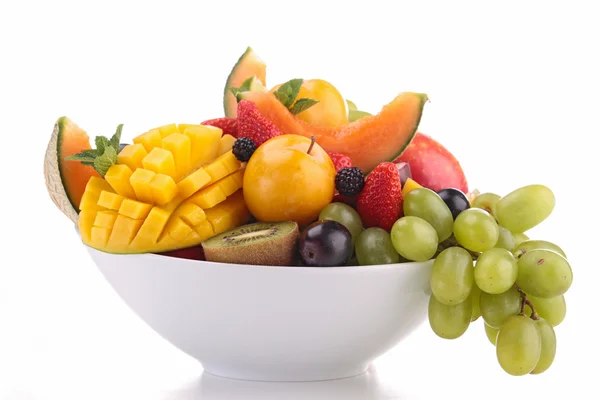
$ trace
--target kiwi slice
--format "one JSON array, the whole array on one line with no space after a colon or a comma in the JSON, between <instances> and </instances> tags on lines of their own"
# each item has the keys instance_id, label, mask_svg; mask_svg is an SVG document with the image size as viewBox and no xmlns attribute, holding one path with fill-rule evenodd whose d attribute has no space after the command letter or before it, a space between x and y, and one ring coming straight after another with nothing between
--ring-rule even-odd
<instances>
[{"instance_id":1,"label":"kiwi slice","mask_svg":"<svg viewBox=\"0 0 600 400\"><path fill-rule=\"evenodd\" d=\"M285 222L260 222L244 225L212 237L202 243L207 261L227 263L275 266L293 266L297 239L299 235L299 228L296 222L287 221Z\"/></svg>"}]
</instances>

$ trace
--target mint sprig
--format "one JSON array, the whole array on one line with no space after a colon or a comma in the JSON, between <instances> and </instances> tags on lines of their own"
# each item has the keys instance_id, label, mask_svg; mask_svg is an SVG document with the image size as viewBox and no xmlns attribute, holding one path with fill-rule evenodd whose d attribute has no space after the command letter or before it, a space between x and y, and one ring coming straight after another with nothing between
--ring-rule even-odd
<instances>
[{"instance_id":1,"label":"mint sprig","mask_svg":"<svg viewBox=\"0 0 600 400\"><path fill-rule=\"evenodd\" d=\"M117 128L115 134L109 139L103 136L96 136L95 141L96 149L88 149L74 155L66 157L65 160L69 160L78 161L87 166L91 166L104 178L109 168L113 165L117 164L117 156L119 152L123 124L120 124Z\"/></svg>"},{"instance_id":2,"label":"mint sprig","mask_svg":"<svg viewBox=\"0 0 600 400\"><path fill-rule=\"evenodd\" d=\"M249 91L250 91L251 85L254 78L254 76L252 76L248 78L239 86L241 87L233 87L229 88L230 92L238 99L239 102L238 93Z\"/></svg>"},{"instance_id":3,"label":"mint sprig","mask_svg":"<svg viewBox=\"0 0 600 400\"><path fill-rule=\"evenodd\" d=\"M296 115L306 110L319 102L319 101L307 98L303 98L296 100L299 94L300 89L303 83L303 79L295 78L281 85L274 93L276 97L292 114Z\"/></svg>"}]
</instances>

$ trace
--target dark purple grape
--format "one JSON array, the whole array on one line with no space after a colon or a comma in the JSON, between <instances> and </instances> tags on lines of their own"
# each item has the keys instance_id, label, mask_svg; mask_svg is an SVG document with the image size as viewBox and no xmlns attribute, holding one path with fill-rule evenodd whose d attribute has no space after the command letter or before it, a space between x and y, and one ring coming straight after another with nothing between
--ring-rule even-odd
<instances>
[{"instance_id":1,"label":"dark purple grape","mask_svg":"<svg viewBox=\"0 0 600 400\"><path fill-rule=\"evenodd\" d=\"M301 259L304 265L321 267L334 266L341 266L347 264L353 253L353 247L352 236L349 230L343 225L335 221L317 221L310 225L303 231L298 244L298 248Z\"/></svg>"},{"instance_id":2,"label":"dark purple grape","mask_svg":"<svg viewBox=\"0 0 600 400\"><path fill-rule=\"evenodd\" d=\"M450 210L454 219L463 211L470 208L470 204L465 194L461 191L457 189L453 188L446 188L439 191L438 190L438 194L446 204Z\"/></svg>"},{"instance_id":3,"label":"dark purple grape","mask_svg":"<svg viewBox=\"0 0 600 400\"><path fill-rule=\"evenodd\" d=\"M404 162L398 162L400 163L396 163L401 183L403 187L408 178L412 179L412 175L411 171L410 166L408 163Z\"/></svg>"}]
</instances>

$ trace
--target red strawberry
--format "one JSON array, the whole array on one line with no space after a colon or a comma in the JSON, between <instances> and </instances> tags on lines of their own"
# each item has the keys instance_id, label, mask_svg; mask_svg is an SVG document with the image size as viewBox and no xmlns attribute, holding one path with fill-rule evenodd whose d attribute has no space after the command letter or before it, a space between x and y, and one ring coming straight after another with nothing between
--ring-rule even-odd
<instances>
[{"instance_id":1,"label":"red strawberry","mask_svg":"<svg viewBox=\"0 0 600 400\"><path fill-rule=\"evenodd\" d=\"M241 100L238 104L237 112L238 130L238 138L245 137L252 139L258 147L271 138L281 135L282 133L273 123L262 115L254 103L247 100Z\"/></svg>"},{"instance_id":2,"label":"red strawberry","mask_svg":"<svg viewBox=\"0 0 600 400\"><path fill-rule=\"evenodd\" d=\"M216 127L222 129L223 135L228 134L234 137L238 138L238 125L237 120L232 118L227 117L218 118L207 120L201 123L203 125L208 125Z\"/></svg>"},{"instance_id":3,"label":"red strawberry","mask_svg":"<svg viewBox=\"0 0 600 400\"><path fill-rule=\"evenodd\" d=\"M332 161L335 167L336 171L337 172L338 172L343 168L347 167L351 167L353 166L350 157L344 154L336 153L331 153L327 152Z\"/></svg>"},{"instance_id":4,"label":"red strawberry","mask_svg":"<svg viewBox=\"0 0 600 400\"><path fill-rule=\"evenodd\" d=\"M400 179L397 167L393 162L383 162L376 167L367 177L365 181L365 185L357 200L357 210L362 220L365 227L378 227L390 232L393 225L403 214L403 202Z\"/></svg>"}]
</instances>

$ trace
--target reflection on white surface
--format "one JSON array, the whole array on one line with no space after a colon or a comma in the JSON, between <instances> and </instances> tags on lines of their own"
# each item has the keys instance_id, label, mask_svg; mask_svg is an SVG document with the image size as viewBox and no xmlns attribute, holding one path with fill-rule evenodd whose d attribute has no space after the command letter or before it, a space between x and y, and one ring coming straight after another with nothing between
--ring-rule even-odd
<instances>
[{"instance_id":1,"label":"reflection on white surface","mask_svg":"<svg viewBox=\"0 0 600 400\"><path fill-rule=\"evenodd\" d=\"M192 382L187 386L169 396L167 400L194 400L199 399L222 400L285 400L330 399L359 400L370 399L374 400L393 399L405 399L396 391L386 391L378 378L375 368L371 367L367 373L351 378L330 381L289 383L283 382L257 382L234 380L218 377L204 372L199 379Z\"/></svg>"}]
</instances>

